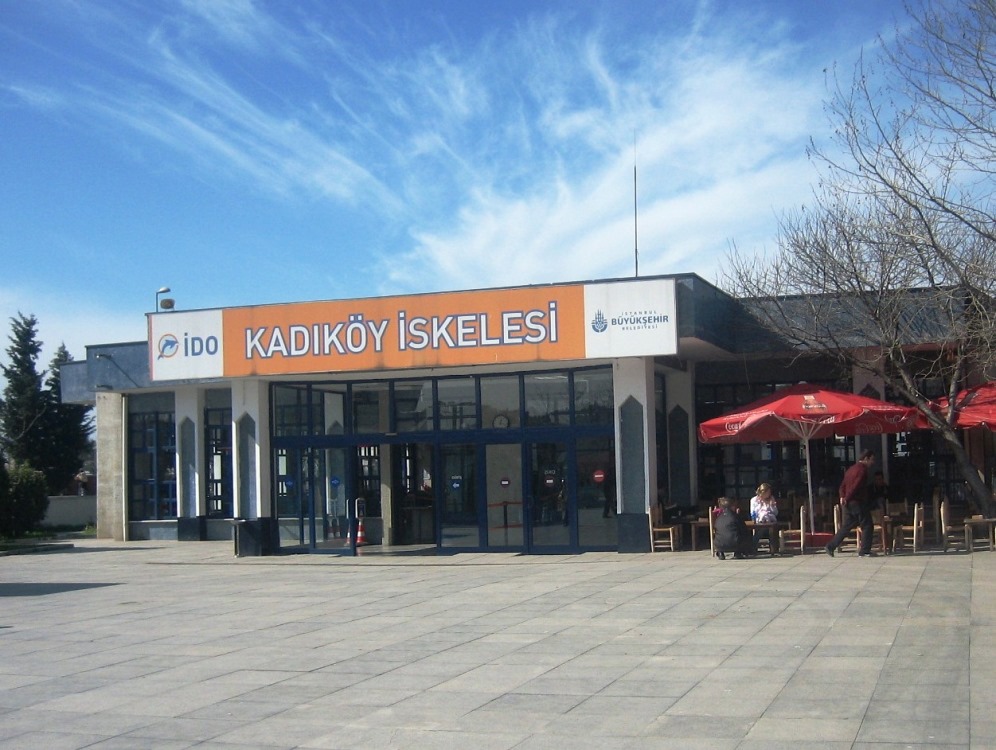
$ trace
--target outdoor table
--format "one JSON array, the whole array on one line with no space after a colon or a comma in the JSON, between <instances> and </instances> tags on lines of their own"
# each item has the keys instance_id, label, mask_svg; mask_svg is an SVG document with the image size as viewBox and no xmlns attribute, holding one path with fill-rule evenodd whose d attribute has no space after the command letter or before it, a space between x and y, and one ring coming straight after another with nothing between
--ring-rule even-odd
<instances>
[{"instance_id":1,"label":"outdoor table","mask_svg":"<svg viewBox=\"0 0 996 750\"><path fill-rule=\"evenodd\" d=\"M762 522L746 521L746 524L750 529L759 528L789 529L791 525L788 521Z\"/></svg>"}]
</instances>

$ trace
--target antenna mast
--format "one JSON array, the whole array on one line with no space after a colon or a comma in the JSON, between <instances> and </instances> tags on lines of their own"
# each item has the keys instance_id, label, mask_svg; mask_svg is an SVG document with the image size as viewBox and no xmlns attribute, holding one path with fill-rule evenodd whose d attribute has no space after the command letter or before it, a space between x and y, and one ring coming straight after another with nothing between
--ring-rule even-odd
<instances>
[{"instance_id":1,"label":"antenna mast","mask_svg":"<svg viewBox=\"0 0 996 750\"><path fill-rule=\"evenodd\" d=\"M638 241L637 186L636 140L636 133L634 130L634 167L633 171L634 179L634 188L633 192L634 198L634 253L635 277L639 278L639 260Z\"/></svg>"}]
</instances>

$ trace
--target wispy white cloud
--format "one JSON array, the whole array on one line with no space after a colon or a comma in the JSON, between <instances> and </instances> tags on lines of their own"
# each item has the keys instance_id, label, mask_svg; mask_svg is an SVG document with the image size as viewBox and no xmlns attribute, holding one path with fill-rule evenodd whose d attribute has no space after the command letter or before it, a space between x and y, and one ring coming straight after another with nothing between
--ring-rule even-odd
<instances>
[{"instance_id":1,"label":"wispy white cloud","mask_svg":"<svg viewBox=\"0 0 996 750\"><path fill-rule=\"evenodd\" d=\"M183 0L180 4L191 20L184 22L182 27L189 36L202 34L207 28L228 46L241 47L254 52L264 51L278 34L269 16L262 12L252 0L212 0L205 2L194 0Z\"/></svg>"},{"instance_id":2,"label":"wispy white cloud","mask_svg":"<svg viewBox=\"0 0 996 750\"><path fill-rule=\"evenodd\" d=\"M10 95L20 100L26 105L39 110L57 112L66 108L65 97L58 91L47 87L18 85L14 84L1 87Z\"/></svg>"},{"instance_id":3,"label":"wispy white cloud","mask_svg":"<svg viewBox=\"0 0 996 750\"><path fill-rule=\"evenodd\" d=\"M511 193L499 180L465 183L465 199L453 223L438 230L413 230L415 245L386 286L408 285L421 289L442 277L449 287L479 286L622 275L633 273L634 230L632 169L638 164L640 272L699 271L710 278L732 239L743 231L751 242L772 239L777 206L797 197L812 177L805 155L806 139L820 121L820 94L811 71L800 74L799 49L778 37L753 45L736 44L738 28L713 23L708 37L695 34L694 44L679 35L640 46L645 60L628 60L625 71L602 33L591 33L575 41L585 63L570 67L555 52L529 84L538 110L532 137L548 151L532 161L532 181ZM553 21L526 29L530 42L564 36Z\"/></svg>"}]
</instances>

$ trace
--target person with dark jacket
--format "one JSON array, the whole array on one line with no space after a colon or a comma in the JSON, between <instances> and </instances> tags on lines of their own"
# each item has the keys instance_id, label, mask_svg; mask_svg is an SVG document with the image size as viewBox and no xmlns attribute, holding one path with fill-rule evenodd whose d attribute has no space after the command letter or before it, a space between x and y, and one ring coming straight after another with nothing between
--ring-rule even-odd
<instances>
[{"instance_id":1,"label":"person with dark jacket","mask_svg":"<svg viewBox=\"0 0 996 750\"><path fill-rule=\"evenodd\" d=\"M714 546L717 558L724 559L727 553L733 553L736 559L742 559L749 555L756 554L756 546L754 541L753 534L737 511L735 503L727 498L720 498L717 502L717 511L713 522L714 534Z\"/></svg>"},{"instance_id":2,"label":"person with dark jacket","mask_svg":"<svg viewBox=\"0 0 996 750\"><path fill-rule=\"evenodd\" d=\"M842 507L842 523L834 537L826 546L825 551L832 557L844 539L854 528L861 527L861 545L858 556L871 556L871 545L873 540L874 526L871 514L868 489L868 471L875 462L875 453L866 449L860 456L857 462L846 471L839 489L839 500Z\"/></svg>"},{"instance_id":3,"label":"person with dark jacket","mask_svg":"<svg viewBox=\"0 0 996 750\"><path fill-rule=\"evenodd\" d=\"M884 515L888 515L889 505L891 498L890 486L885 482L884 473L880 469L874 473L871 485L869 489L869 504L872 511L881 511Z\"/></svg>"}]
</instances>

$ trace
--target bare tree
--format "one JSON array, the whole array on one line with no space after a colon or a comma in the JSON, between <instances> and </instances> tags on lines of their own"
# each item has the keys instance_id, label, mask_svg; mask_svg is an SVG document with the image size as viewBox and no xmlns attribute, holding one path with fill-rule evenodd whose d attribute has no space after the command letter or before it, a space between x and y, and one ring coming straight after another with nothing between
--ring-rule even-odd
<instances>
[{"instance_id":1,"label":"bare tree","mask_svg":"<svg viewBox=\"0 0 996 750\"><path fill-rule=\"evenodd\" d=\"M968 377L990 376L996 367L996 219L994 197L996 161L996 0L971 0L967 2L924 2L918 7L907 6L909 17L891 40L881 39L874 61L859 60L848 86L832 76L826 111L834 130L826 145L811 144L810 155L821 172L811 205L787 212L781 220L776 250L770 255L747 255L732 247L723 284L735 296L752 299L756 317L797 351L830 354L847 366L875 373L922 410L931 426L951 448L976 504L989 515L993 511L992 495L973 466L958 431L951 426L959 405L954 397ZM946 415L929 409L924 378L941 379L952 403Z\"/></svg>"}]
</instances>

